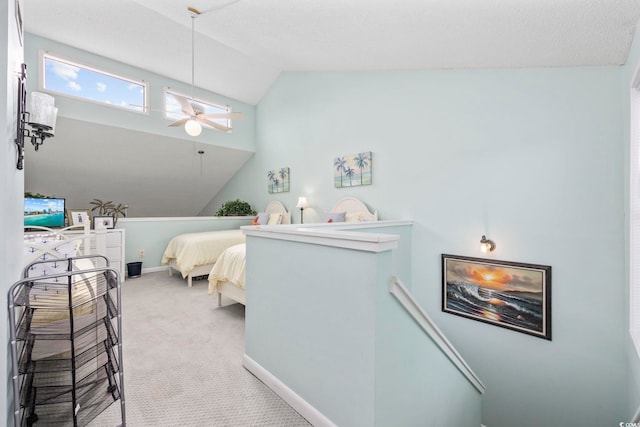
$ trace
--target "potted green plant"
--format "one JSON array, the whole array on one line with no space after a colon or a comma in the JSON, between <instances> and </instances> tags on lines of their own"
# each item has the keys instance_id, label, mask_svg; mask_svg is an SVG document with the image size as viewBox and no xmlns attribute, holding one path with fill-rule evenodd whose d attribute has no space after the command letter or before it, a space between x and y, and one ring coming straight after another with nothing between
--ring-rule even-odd
<instances>
[{"instance_id":1,"label":"potted green plant","mask_svg":"<svg viewBox=\"0 0 640 427\"><path fill-rule=\"evenodd\" d=\"M99 215L113 216L114 220L114 226L116 225L119 216L126 217L126 209L129 207L120 203L116 205L111 201L103 201L99 199L94 199L89 203L95 206L91 208L92 211L97 210Z\"/></svg>"},{"instance_id":2,"label":"potted green plant","mask_svg":"<svg viewBox=\"0 0 640 427\"><path fill-rule=\"evenodd\" d=\"M24 195L25 198L48 198L48 196L43 195L39 193L34 194L30 192L25 192ZM54 197L56 196L51 196Z\"/></svg>"},{"instance_id":3,"label":"potted green plant","mask_svg":"<svg viewBox=\"0 0 640 427\"><path fill-rule=\"evenodd\" d=\"M114 217L114 227L117 223L117 221L119 216L126 217L126 211L128 207L127 205L122 205L124 204L120 203L117 205L112 205L108 210L108 215L110 215Z\"/></svg>"},{"instance_id":4,"label":"potted green plant","mask_svg":"<svg viewBox=\"0 0 640 427\"><path fill-rule=\"evenodd\" d=\"M220 209L216 212L215 216L243 216L256 215L256 211L253 209L249 203L238 199L227 201L221 205Z\"/></svg>"},{"instance_id":5,"label":"potted green plant","mask_svg":"<svg viewBox=\"0 0 640 427\"><path fill-rule=\"evenodd\" d=\"M91 208L91 211L95 211L97 208L99 216L100 215L107 215L107 211L113 206L113 202L111 201L106 201L106 202L99 199L93 199L90 203L90 204L95 206Z\"/></svg>"}]
</instances>

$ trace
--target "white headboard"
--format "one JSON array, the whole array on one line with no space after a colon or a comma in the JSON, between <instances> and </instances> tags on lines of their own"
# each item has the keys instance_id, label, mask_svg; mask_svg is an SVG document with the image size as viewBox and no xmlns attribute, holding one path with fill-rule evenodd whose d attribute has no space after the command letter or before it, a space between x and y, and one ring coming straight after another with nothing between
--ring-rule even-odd
<instances>
[{"instance_id":1,"label":"white headboard","mask_svg":"<svg viewBox=\"0 0 640 427\"><path fill-rule=\"evenodd\" d=\"M378 215L377 210L371 212L368 208L363 202L356 198L352 197L344 197L337 202L332 209L331 212L363 213L362 214L362 221L378 221Z\"/></svg>"},{"instance_id":2,"label":"white headboard","mask_svg":"<svg viewBox=\"0 0 640 427\"><path fill-rule=\"evenodd\" d=\"M281 224L291 224L291 219L289 213L282 203L278 201L272 201L268 203L264 212L270 213L281 213L282 215Z\"/></svg>"}]
</instances>

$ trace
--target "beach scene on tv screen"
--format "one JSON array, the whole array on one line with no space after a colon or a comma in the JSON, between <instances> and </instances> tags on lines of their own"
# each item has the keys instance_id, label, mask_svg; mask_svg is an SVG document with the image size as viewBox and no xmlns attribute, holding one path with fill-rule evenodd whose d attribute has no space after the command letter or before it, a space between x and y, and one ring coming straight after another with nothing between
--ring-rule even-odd
<instances>
[{"instance_id":1,"label":"beach scene on tv screen","mask_svg":"<svg viewBox=\"0 0 640 427\"><path fill-rule=\"evenodd\" d=\"M61 227L64 226L64 199L30 198L25 198L24 207L24 226L31 226Z\"/></svg>"}]
</instances>

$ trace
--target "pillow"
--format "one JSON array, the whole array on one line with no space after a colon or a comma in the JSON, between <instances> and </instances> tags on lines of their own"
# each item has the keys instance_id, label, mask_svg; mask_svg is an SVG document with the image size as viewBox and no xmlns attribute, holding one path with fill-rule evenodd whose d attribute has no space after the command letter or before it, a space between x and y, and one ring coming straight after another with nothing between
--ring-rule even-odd
<instances>
[{"instance_id":1,"label":"pillow","mask_svg":"<svg viewBox=\"0 0 640 427\"><path fill-rule=\"evenodd\" d=\"M267 225L276 225L281 223L281 219L282 215L281 213L273 213L269 215L269 219L268 220Z\"/></svg>"},{"instance_id":2,"label":"pillow","mask_svg":"<svg viewBox=\"0 0 640 427\"><path fill-rule=\"evenodd\" d=\"M259 225L258 221L259 217L257 215L253 220L251 224L252 225Z\"/></svg>"},{"instance_id":3,"label":"pillow","mask_svg":"<svg viewBox=\"0 0 640 427\"><path fill-rule=\"evenodd\" d=\"M344 222L345 220L346 212L328 212L325 217L324 222Z\"/></svg>"},{"instance_id":4,"label":"pillow","mask_svg":"<svg viewBox=\"0 0 640 427\"><path fill-rule=\"evenodd\" d=\"M258 225L266 225L269 219L270 214L266 212L259 212L256 218L256 223L257 221Z\"/></svg>"},{"instance_id":5,"label":"pillow","mask_svg":"<svg viewBox=\"0 0 640 427\"><path fill-rule=\"evenodd\" d=\"M363 221L364 219L364 213L362 212L352 212L350 213L346 213L345 220L345 222L356 222Z\"/></svg>"}]
</instances>

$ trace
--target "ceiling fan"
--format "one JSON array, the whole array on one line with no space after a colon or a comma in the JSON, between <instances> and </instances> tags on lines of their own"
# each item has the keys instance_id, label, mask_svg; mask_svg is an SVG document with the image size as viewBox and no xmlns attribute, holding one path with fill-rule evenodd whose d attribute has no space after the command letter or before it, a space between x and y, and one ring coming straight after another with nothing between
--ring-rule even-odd
<instances>
[{"instance_id":1,"label":"ceiling fan","mask_svg":"<svg viewBox=\"0 0 640 427\"><path fill-rule=\"evenodd\" d=\"M186 116L168 125L171 127L176 127L185 125L185 131L192 136L198 136L202 130L201 124L217 129L224 132L228 132L232 129L215 121L215 119L241 119L245 116L240 112L222 113L206 113L204 107L196 102L194 97L195 51L195 20L201 13L196 8L188 7L187 10L192 20L192 58L191 89L192 87L191 100L185 97L171 92L168 93L180 104L182 114Z\"/></svg>"}]
</instances>

